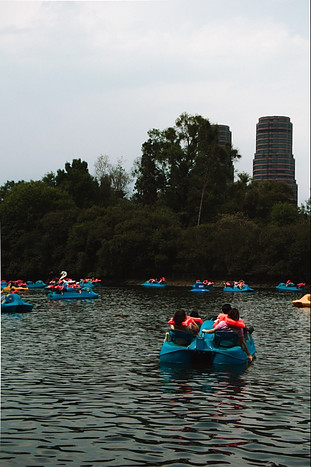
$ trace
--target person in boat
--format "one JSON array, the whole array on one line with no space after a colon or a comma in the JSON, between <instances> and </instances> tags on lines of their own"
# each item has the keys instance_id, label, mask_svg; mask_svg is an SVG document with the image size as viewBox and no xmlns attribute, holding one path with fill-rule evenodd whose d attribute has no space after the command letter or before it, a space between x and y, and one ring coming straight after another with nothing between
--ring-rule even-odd
<instances>
[{"instance_id":1,"label":"person in boat","mask_svg":"<svg viewBox=\"0 0 311 467\"><path fill-rule=\"evenodd\" d=\"M227 319L228 315L229 312L232 308L230 304L224 304L222 307L222 312L220 313L219 314L214 322L213 327L216 327L217 324L222 321ZM251 325L249 326L245 325L244 328L247 332L251 333L254 331L254 327Z\"/></svg>"},{"instance_id":2,"label":"person in boat","mask_svg":"<svg viewBox=\"0 0 311 467\"><path fill-rule=\"evenodd\" d=\"M250 363L253 359L253 358L248 349L245 342L244 337L244 331L245 325L244 321L240 319L239 311L234 308L230 308L232 309L228 311L227 318L225 318L217 324L214 328L206 330L202 330L203 333L214 333L218 330L224 330L236 333L238 337L239 344L244 351L248 356Z\"/></svg>"},{"instance_id":3,"label":"person in boat","mask_svg":"<svg viewBox=\"0 0 311 467\"><path fill-rule=\"evenodd\" d=\"M222 307L222 312L218 314L218 315L215 321L214 322L213 326L215 327L219 322L227 318L228 313L232 308L230 304L224 304Z\"/></svg>"},{"instance_id":4,"label":"person in boat","mask_svg":"<svg viewBox=\"0 0 311 467\"><path fill-rule=\"evenodd\" d=\"M200 330L200 328L203 323L203 321L199 316L198 312L195 310L190 313L190 317L193 318L193 319L198 326L199 328Z\"/></svg>"},{"instance_id":5,"label":"person in boat","mask_svg":"<svg viewBox=\"0 0 311 467\"><path fill-rule=\"evenodd\" d=\"M188 316L184 310L180 310L176 311L173 317L168 322L172 330L176 330L194 334L195 335L197 335L199 331L199 327L197 323L195 321L194 317Z\"/></svg>"}]
</instances>

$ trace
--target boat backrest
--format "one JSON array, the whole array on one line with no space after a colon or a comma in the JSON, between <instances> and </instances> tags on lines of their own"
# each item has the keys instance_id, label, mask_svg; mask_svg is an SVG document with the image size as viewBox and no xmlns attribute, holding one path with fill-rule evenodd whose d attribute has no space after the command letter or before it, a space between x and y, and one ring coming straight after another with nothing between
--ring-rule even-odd
<instances>
[{"instance_id":1,"label":"boat backrest","mask_svg":"<svg viewBox=\"0 0 311 467\"><path fill-rule=\"evenodd\" d=\"M193 334L186 332L178 330L170 330L169 332L171 339L171 341L179 345L186 346L187 346L191 343L195 336Z\"/></svg>"},{"instance_id":2,"label":"boat backrest","mask_svg":"<svg viewBox=\"0 0 311 467\"><path fill-rule=\"evenodd\" d=\"M214 337L214 344L215 346L229 348L238 345L238 336L235 332L227 331L223 330L223 331L220 330L215 332Z\"/></svg>"}]
</instances>

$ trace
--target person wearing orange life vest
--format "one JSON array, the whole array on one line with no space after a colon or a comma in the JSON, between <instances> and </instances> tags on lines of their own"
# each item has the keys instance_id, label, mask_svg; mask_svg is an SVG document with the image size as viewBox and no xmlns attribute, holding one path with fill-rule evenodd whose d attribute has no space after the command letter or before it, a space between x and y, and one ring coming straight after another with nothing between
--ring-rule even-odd
<instances>
[{"instance_id":1,"label":"person wearing orange life vest","mask_svg":"<svg viewBox=\"0 0 311 467\"><path fill-rule=\"evenodd\" d=\"M239 311L233 307L230 311L229 309L227 316L223 320L218 322L214 328L206 330L202 330L203 333L214 333L218 330L224 330L233 332L238 335L239 344L248 356L250 363L253 359L247 347L244 339L244 335L243 328L245 328L245 324L243 320L240 319Z\"/></svg>"},{"instance_id":2,"label":"person wearing orange life vest","mask_svg":"<svg viewBox=\"0 0 311 467\"><path fill-rule=\"evenodd\" d=\"M195 310L193 310L190 314L190 316L198 326L200 328L203 323L203 321L199 316L198 312Z\"/></svg>"},{"instance_id":3,"label":"person wearing orange life vest","mask_svg":"<svg viewBox=\"0 0 311 467\"><path fill-rule=\"evenodd\" d=\"M222 307L222 312L220 313L219 314L214 322L213 327L217 327L215 326L221 321L228 320L228 313L232 308L230 304L224 304ZM251 326L246 325L244 321L243 320L239 320L239 322L235 323L235 327L236 326L242 327L246 331L250 333L252 333L254 331L254 327L250 325Z\"/></svg>"},{"instance_id":4,"label":"person wearing orange life vest","mask_svg":"<svg viewBox=\"0 0 311 467\"><path fill-rule=\"evenodd\" d=\"M228 313L232 308L230 304L224 304L222 307L222 312L218 314L217 318L216 319L214 322L213 326L215 327L218 323L227 317Z\"/></svg>"},{"instance_id":5,"label":"person wearing orange life vest","mask_svg":"<svg viewBox=\"0 0 311 467\"><path fill-rule=\"evenodd\" d=\"M188 316L184 310L180 310L176 311L173 317L169 321L170 328L173 330L177 330L186 332L191 333L195 335L197 335L199 331L199 327L196 323L194 318L190 316Z\"/></svg>"}]
</instances>

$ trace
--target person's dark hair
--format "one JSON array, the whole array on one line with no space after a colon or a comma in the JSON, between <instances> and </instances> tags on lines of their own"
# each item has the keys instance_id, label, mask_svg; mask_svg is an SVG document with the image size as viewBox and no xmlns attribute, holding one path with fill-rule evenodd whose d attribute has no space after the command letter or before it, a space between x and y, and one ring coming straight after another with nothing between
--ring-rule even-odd
<instances>
[{"instance_id":1,"label":"person's dark hair","mask_svg":"<svg viewBox=\"0 0 311 467\"><path fill-rule=\"evenodd\" d=\"M197 311L195 310L191 312L190 315L192 317L199 317L199 315Z\"/></svg>"},{"instance_id":2,"label":"person's dark hair","mask_svg":"<svg viewBox=\"0 0 311 467\"><path fill-rule=\"evenodd\" d=\"M179 310L177 311L176 311L173 318L176 325L181 325L182 323L186 318L186 312L183 310Z\"/></svg>"},{"instance_id":3,"label":"person's dark hair","mask_svg":"<svg viewBox=\"0 0 311 467\"><path fill-rule=\"evenodd\" d=\"M232 309L230 304L224 304L222 307L222 312L226 314L228 314L228 312Z\"/></svg>"},{"instance_id":4,"label":"person's dark hair","mask_svg":"<svg viewBox=\"0 0 311 467\"><path fill-rule=\"evenodd\" d=\"M228 312L228 317L236 321L238 321L240 318L239 311L237 309L233 308Z\"/></svg>"}]
</instances>

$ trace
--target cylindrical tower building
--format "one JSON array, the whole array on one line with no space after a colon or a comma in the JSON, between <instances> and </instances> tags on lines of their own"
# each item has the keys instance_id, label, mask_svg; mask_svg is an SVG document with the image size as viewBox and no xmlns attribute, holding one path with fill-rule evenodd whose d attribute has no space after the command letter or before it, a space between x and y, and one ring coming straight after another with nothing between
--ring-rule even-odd
<instances>
[{"instance_id":1,"label":"cylindrical tower building","mask_svg":"<svg viewBox=\"0 0 311 467\"><path fill-rule=\"evenodd\" d=\"M297 186L295 178L295 161L292 152L292 139L293 131L292 124L289 117L283 116L266 116L260 118L256 126L256 151L253 162L253 176L254 180L263 181L270 180L286 182L293 189L293 199L297 205Z\"/></svg>"}]
</instances>

